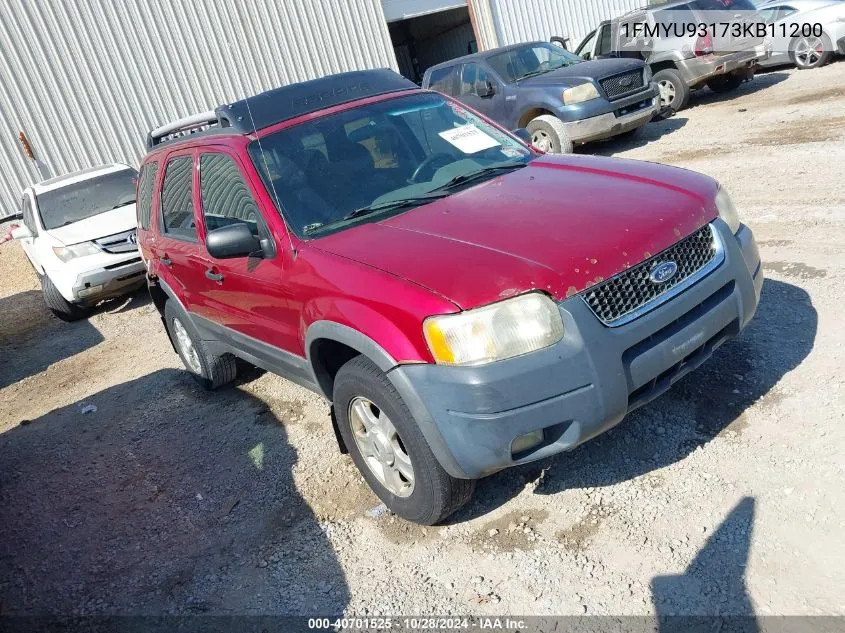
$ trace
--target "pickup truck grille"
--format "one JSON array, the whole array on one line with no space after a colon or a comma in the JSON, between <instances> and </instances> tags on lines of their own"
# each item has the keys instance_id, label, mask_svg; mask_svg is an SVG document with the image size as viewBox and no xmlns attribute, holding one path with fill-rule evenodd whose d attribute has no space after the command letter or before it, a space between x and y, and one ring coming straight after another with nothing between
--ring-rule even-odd
<instances>
[{"instance_id":1,"label":"pickup truck grille","mask_svg":"<svg viewBox=\"0 0 845 633\"><path fill-rule=\"evenodd\" d=\"M643 70L639 69L638 70L630 71L600 80L600 85L605 92L608 98L612 100L643 88L644 84Z\"/></svg>"},{"instance_id":2,"label":"pickup truck grille","mask_svg":"<svg viewBox=\"0 0 845 633\"><path fill-rule=\"evenodd\" d=\"M136 233L136 229L132 229L128 231L94 240L97 246L106 252L115 254L131 252L137 250Z\"/></svg>"},{"instance_id":3,"label":"pickup truck grille","mask_svg":"<svg viewBox=\"0 0 845 633\"><path fill-rule=\"evenodd\" d=\"M716 258L717 248L712 229L708 225L659 254L581 293L582 298L594 313L605 325L617 326L629 321L636 316L634 313L650 303L654 302L673 288L701 270ZM651 274L654 269L667 262L674 262L677 266L677 270L671 278L661 283L651 280Z\"/></svg>"}]
</instances>

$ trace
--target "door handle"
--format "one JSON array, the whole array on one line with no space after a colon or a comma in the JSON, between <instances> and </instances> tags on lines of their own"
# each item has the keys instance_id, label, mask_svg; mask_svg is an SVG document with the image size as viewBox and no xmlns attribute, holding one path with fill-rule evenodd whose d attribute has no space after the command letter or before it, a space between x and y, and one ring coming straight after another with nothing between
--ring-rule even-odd
<instances>
[{"instance_id":1,"label":"door handle","mask_svg":"<svg viewBox=\"0 0 845 633\"><path fill-rule=\"evenodd\" d=\"M169 267L172 265L172 260L165 256L163 256L159 258L159 260L164 266Z\"/></svg>"},{"instance_id":2,"label":"door handle","mask_svg":"<svg viewBox=\"0 0 845 633\"><path fill-rule=\"evenodd\" d=\"M207 269L204 275L210 280L218 282L222 282L224 278L224 275L220 273L216 273L211 269Z\"/></svg>"}]
</instances>

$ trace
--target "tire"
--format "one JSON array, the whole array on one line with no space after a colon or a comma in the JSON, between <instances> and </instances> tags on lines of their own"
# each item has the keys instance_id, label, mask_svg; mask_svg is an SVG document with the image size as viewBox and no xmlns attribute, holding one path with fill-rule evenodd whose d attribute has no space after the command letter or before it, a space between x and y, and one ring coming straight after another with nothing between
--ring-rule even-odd
<instances>
[{"instance_id":1,"label":"tire","mask_svg":"<svg viewBox=\"0 0 845 633\"><path fill-rule=\"evenodd\" d=\"M42 291L46 305L53 314L62 321L69 322L80 320L86 317L88 313L84 308L69 302L63 297L50 278L46 275L41 277Z\"/></svg>"},{"instance_id":2,"label":"tire","mask_svg":"<svg viewBox=\"0 0 845 633\"><path fill-rule=\"evenodd\" d=\"M716 77L707 82L707 86L714 92L718 94L722 94L730 92L737 89L741 85L743 80L741 76L735 75L722 75L717 77Z\"/></svg>"},{"instance_id":3,"label":"tire","mask_svg":"<svg viewBox=\"0 0 845 633\"><path fill-rule=\"evenodd\" d=\"M675 112L682 110L688 103L690 95L690 89L676 70L671 68L661 70L654 74L652 81L657 84L660 90L661 107L669 106Z\"/></svg>"},{"instance_id":4,"label":"tire","mask_svg":"<svg viewBox=\"0 0 845 633\"><path fill-rule=\"evenodd\" d=\"M535 118L526 126L532 137L532 145L537 148L548 153L560 153L565 154L572 153L573 149L573 144L562 121L558 118L552 115L542 115Z\"/></svg>"},{"instance_id":5,"label":"tire","mask_svg":"<svg viewBox=\"0 0 845 633\"><path fill-rule=\"evenodd\" d=\"M803 70L819 68L827 64L833 56L832 46L828 37L823 32L820 38L794 38L790 44L789 51L790 59L798 69ZM812 51L817 51L819 44L823 51L820 56L817 52L812 52L805 58L803 53L805 46Z\"/></svg>"},{"instance_id":6,"label":"tire","mask_svg":"<svg viewBox=\"0 0 845 633\"><path fill-rule=\"evenodd\" d=\"M406 404L384 373L365 356L357 356L342 366L336 375L333 394L333 402L340 433L355 464L371 488L392 512L412 522L425 525L433 525L441 521L469 501L475 488L475 481L452 478L443 468L435 457ZM407 489L397 493L388 488L370 464L379 462L371 453L367 459L362 452L362 426L357 426L361 416L350 415L351 405L357 404L380 418L383 431L385 415L395 435L380 443L382 454L403 455L403 460L394 457L394 463L402 462L410 465L413 485L407 490L408 478L399 478ZM365 436L378 438L381 433L368 431Z\"/></svg>"},{"instance_id":7,"label":"tire","mask_svg":"<svg viewBox=\"0 0 845 633\"><path fill-rule=\"evenodd\" d=\"M231 354L216 355L209 351L191 322L175 305L171 299L165 303L164 318L167 331L173 345L187 370L205 389L212 390L221 387L234 381L237 375L236 357ZM196 354L194 358L187 346L188 341Z\"/></svg>"}]
</instances>

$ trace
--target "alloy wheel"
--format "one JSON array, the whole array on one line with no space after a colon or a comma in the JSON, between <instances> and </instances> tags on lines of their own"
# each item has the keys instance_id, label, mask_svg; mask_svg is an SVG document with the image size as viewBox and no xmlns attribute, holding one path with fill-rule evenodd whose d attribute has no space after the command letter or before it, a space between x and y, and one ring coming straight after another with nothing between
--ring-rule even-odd
<instances>
[{"instance_id":1,"label":"alloy wheel","mask_svg":"<svg viewBox=\"0 0 845 633\"><path fill-rule=\"evenodd\" d=\"M356 397L349 403L348 416L352 432L358 449L370 471L387 490L398 497L409 497L413 492L415 483L414 470L410 458L394 425L386 414L369 400L362 397Z\"/></svg>"},{"instance_id":2,"label":"alloy wheel","mask_svg":"<svg viewBox=\"0 0 845 633\"><path fill-rule=\"evenodd\" d=\"M183 358L189 369L198 375L202 375L202 368L197 351L188 332L178 318L173 318L173 326L176 343Z\"/></svg>"},{"instance_id":3,"label":"alloy wheel","mask_svg":"<svg viewBox=\"0 0 845 633\"><path fill-rule=\"evenodd\" d=\"M813 66L820 60L824 53L824 44L820 38L812 37L800 39L796 45L795 52L796 61L800 66L807 67Z\"/></svg>"},{"instance_id":4,"label":"alloy wheel","mask_svg":"<svg viewBox=\"0 0 845 633\"><path fill-rule=\"evenodd\" d=\"M532 145L539 150L546 153L550 153L553 148L553 144L549 134L542 130L536 130L532 135Z\"/></svg>"},{"instance_id":5,"label":"alloy wheel","mask_svg":"<svg viewBox=\"0 0 845 633\"><path fill-rule=\"evenodd\" d=\"M660 101L662 107L671 106L676 97L676 89L673 83L665 79L658 82L658 86L660 94Z\"/></svg>"}]
</instances>

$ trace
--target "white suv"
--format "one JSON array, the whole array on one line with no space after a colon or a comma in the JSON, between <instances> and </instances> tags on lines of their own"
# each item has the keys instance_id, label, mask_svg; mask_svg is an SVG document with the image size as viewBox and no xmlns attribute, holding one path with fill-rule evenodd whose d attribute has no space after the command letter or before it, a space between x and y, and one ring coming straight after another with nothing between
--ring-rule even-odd
<instances>
[{"instance_id":1,"label":"white suv","mask_svg":"<svg viewBox=\"0 0 845 633\"><path fill-rule=\"evenodd\" d=\"M12 231L12 237L18 240L40 278L46 305L59 318L68 321L84 318L88 308L105 299L128 293L145 283L145 268L136 245L136 194L137 170L123 164L113 164L88 169L35 184L24 191L20 213L23 224Z\"/></svg>"}]
</instances>

